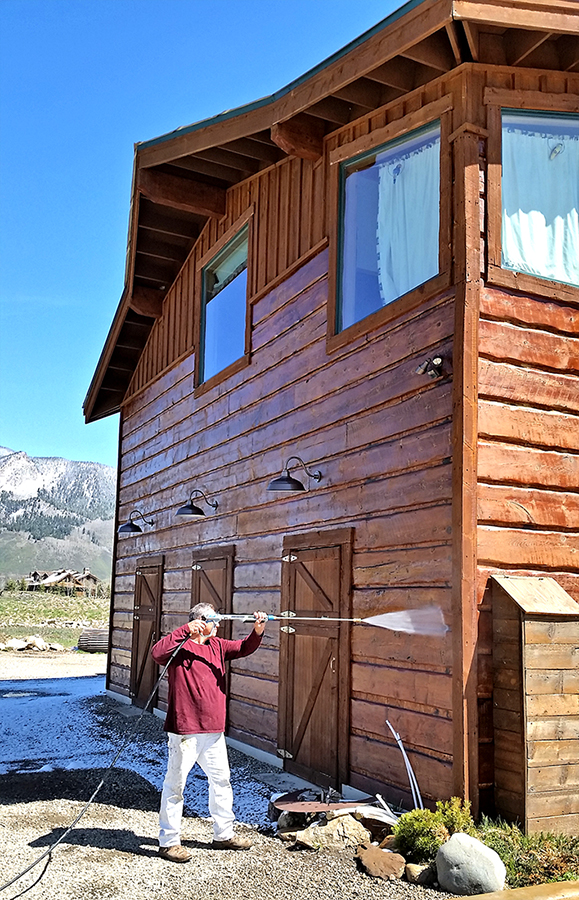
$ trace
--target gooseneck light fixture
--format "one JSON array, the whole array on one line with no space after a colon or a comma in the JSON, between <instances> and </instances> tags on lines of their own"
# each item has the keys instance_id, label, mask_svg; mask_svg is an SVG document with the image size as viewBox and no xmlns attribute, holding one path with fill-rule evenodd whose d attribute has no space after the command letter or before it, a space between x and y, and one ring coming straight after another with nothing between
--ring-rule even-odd
<instances>
[{"instance_id":1,"label":"gooseneck light fixture","mask_svg":"<svg viewBox=\"0 0 579 900\"><path fill-rule=\"evenodd\" d=\"M142 528L134 522L134 517L139 517L146 524L150 526L154 524L154 520L147 520L139 510L133 510L125 523L119 527L117 533L120 534L133 534L142 533Z\"/></svg>"},{"instance_id":2,"label":"gooseneck light fixture","mask_svg":"<svg viewBox=\"0 0 579 900\"><path fill-rule=\"evenodd\" d=\"M302 459L296 456L292 456L286 461L282 474L268 483L267 491L280 491L297 492L306 490L302 482L290 475L290 469L299 467L303 468L307 476L314 479L317 482L321 481L322 475L320 471L309 471ZM297 465L289 466L295 460Z\"/></svg>"},{"instance_id":3,"label":"gooseneck light fixture","mask_svg":"<svg viewBox=\"0 0 579 900\"><path fill-rule=\"evenodd\" d=\"M188 502L179 508L175 514L178 516L187 516L197 518L205 517L205 512L201 507L193 503L193 500L198 494L206 504L216 510L218 507L218 501L209 499L203 491L199 489L195 489L190 495Z\"/></svg>"}]
</instances>

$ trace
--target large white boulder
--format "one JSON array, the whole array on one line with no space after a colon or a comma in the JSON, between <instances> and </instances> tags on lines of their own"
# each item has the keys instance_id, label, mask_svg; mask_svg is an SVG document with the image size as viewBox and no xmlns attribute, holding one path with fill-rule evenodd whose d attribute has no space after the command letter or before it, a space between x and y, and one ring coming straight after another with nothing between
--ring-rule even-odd
<instances>
[{"instance_id":1,"label":"large white boulder","mask_svg":"<svg viewBox=\"0 0 579 900\"><path fill-rule=\"evenodd\" d=\"M436 865L439 885L444 890L460 895L471 895L488 893L505 889L506 867L496 852L475 838L463 833L457 832L437 850Z\"/></svg>"}]
</instances>

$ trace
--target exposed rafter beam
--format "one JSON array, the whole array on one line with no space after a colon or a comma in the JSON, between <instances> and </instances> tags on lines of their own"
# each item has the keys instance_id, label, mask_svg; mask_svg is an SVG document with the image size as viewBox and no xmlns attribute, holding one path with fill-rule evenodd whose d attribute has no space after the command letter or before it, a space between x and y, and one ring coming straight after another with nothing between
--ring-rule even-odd
<instances>
[{"instance_id":1,"label":"exposed rafter beam","mask_svg":"<svg viewBox=\"0 0 579 900\"><path fill-rule=\"evenodd\" d=\"M222 181L229 185L231 185L245 178L246 174L239 168L233 168L220 165L192 155L180 158L171 163L169 166L173 173L183 170L193 172L199 175L206 176Z\"/></svg>"},{"instance_id":2,"label":"exposed rafter beam","mask_svg":"<svg viewBox=\"0 0 579 900\"><path fill-rule=\"evenodd\" d=\"M342 125L346 124L353 118L357 118L357 111L352 116L352 106L346 102L333 97L326 97L307 109L307 114L324 120L336 125Z\"/></svg>"},{"instance_id":3,"label":"exposed rafter beam","mask_svg":"<svg viewBox=\"0 0 579 900\"><path fill-rule=\"evenodd\" d=\"M470 22L463 19L463 25L469 48L473 61L479 61L479 35L477 26Z\"/></svg>"},{"instance_id":4,"label":"exposed rafter beam","mask_svg":"<svg viewBox=\"0 0 579 900\"><path fill-rule=\"evenodd\" d=\"M281 158L278 149L270 144L251 138L239 138L241 139L231 141L222 145L222 148L265 163L274 164Z\"/></svg>"},{"instance_id":5,"label":"exposed rafter beam","mask_svg":"<svg viewBox=\"0 0 579 900\"><path fill-rule=\"evenodd\" d=\"M275 144L286 153L300 158L315 161L322 156L323 148L324 126L322 121L300 113L294 118L284 122L274 124L271 129L271 137Z\"/></svg>"},{"instance_id":6,"label":"exposed rafter beam","mask_svg":"<svg viewBox=\"0 0 579 900\"><path fill-rule=\"evenodd\" d=\"M217 218L221 218L226 212L226 194L225 189L194 180L157 172L147 169L141 169L138 174L138 179L137 183L140 193L155 203L192 213Z\"/></svg>"},{"instance_id":7,"label":"exposed rafter beam","mask_svg":"<svg viewBox=\"0 0 579 900\"><path fill-rule=\"evenodd\" d=\"M382 105L382 97L383 91L379 84L374 80L361 78L356 81L334 92L333 96L369 110L376 109Z\"/></svg>"},{"instance_id":8,"label":"exposed rafter beam","mask_svg":"<svg viewBox=\"0 0 579 900\"><path fill-rule=\"evenodd\" d=\"M445 25L447 35L449 40L456 64L460 65L463 61L460 45L460 41L457 29L456 23L453 20Z\"/></svg>"},{"instance_id":9,"label":"exposed rafter beam","mask_svg":"<svg viewBox=\"0 0 579 900\"><path fill-rule=\"evenodd\" d=\"M529 55L551 37L551 32L527 31L520 29L511 29L505 36L505 46L508 65L520 65Z\"/></svg>"},{"instance_id":10,"label":"exposed rafter beam","mask_svg":"<svg viewBox=\"0 0 579 900\"><path fill-rule=\"evenodd\" d=\"M152 318L158 318L162 315L163 297L160 291L140 286L135 286L129 302L131 309L140 314Z\"/></svg>"},{"instance_id":11,"label":"exposed rafter beam","mask_svg":"<svg viewBox=\"0 0 579 900\"><path fill-rule=\"evenodd\" d=\"M579 37L566 35L559 38L557 45L561 66L564 71L576 70L579 66Z\"/></svg>"},{"instance_id":12,"label":"exposed rafter beam","mask_svg":"<svg viewBox=\"0 0 579 900\"><path fill-rule=\"evenodd\" d=\"M402 55L419 63L443 72L449 71L455 64L455 59L448 39L445 32L441 31L428 37L419 43L406 49Z\"/></svg>"},{"instance_id":13,"label":"exposed rafter beam","mask_svg":"<svg viewBox=\"0 0 579 900\"><path fill-rule=\"evenodd\" d=\"M402 92L407 92L413 90L415 83L415 65L411 60L399 57L379 66L368 73L367 78L396 89Z\"/></svg>"}]
</instances>

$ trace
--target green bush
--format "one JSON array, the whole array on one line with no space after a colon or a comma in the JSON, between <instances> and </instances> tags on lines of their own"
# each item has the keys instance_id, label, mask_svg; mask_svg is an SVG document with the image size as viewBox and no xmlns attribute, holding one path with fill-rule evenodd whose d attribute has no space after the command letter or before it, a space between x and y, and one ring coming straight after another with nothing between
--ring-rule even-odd
<instances>
[{"instance_id":1,"label":"green bush","mask_svg":"<svg viewBox=\"0 0 579 900\"><path fill-rule=\"evenodd\" d=\"M446 801L437 801L436 808L441 814L443 822L451 835L457 832L461 832L476 836L476 831L475 824L470 812L471 808L470 801L464 801L457 797L453 797Z\"/></svg>"},{"instance_id":2,"label":"green bush","mask_svg":"<svg viewBox=\"0 0 579 900\"><path fill-rule=\"evenodd\" d=\"M449 831L444 824L440 811L434 812L428 809L416 809L402 815L393 829L396 840L396 847L408 862L425 863L434 859L439 848L450 836Z\"/></svg>"},{"instance_id":3,"label":"green bush","mask_svg":"<svg viewBox=\"0 0 579 900\"><path fill-rule=\"evenodd\" d=\"M449 800L436 802L436 812L428 809L421 810L417 809L402 815L393 830L398 848L408 861L419 863L428 862L434 859L439 848L452 834L458 831L476 835L474 822L470 813L470 802L463 802L459 797L454 797Z\"/></svg>"},{"instance_id":4,"label":"green bush","mask_svg":"<svg viewBox=\"0 0 579 900\"><path fill-rule=\"evenodd\" d=\"M579 878L579 837L552 833L540 833L525 835L517 825L501 821L495 822L483 816L477 830L477 837L498 854L506 866L507 872L507 887L514 888L564 880L574 880Z\"/></svg>"}]
</instances>

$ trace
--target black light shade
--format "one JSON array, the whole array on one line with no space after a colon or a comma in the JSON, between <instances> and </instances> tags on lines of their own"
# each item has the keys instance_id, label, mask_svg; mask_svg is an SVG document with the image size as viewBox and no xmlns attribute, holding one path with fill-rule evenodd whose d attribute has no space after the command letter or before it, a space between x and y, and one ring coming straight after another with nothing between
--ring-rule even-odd
<instances>
[{"instance_id":1,"label":"black light shade","mask_svg":"<svg viewBox=\"0 0 579 900\"><path fill-rule=\"evenodd\" d=\"M205 517L205 512L198 506L192 503L191 500L179 508L175 514L177 516L201 517Z\"/></svg>"},{"instance_id":2,"label":"black light shade","mask_svg":"<svg viewBox=\"0 0 579 900\"><path fill-rule=\"evenodd\" d=\"M175 514L177 516L186 516L194 518L204 518L206 514L201 507L193 503L193 498L197 496L201 497L207 505L217 510L218 502L215 500L210 500L202 490L196 489L191 494L187 503L180 507Z\"/></svg>"},{"instance_id":3,"label":"black light shade","mask_svg":"<svg viewBox=\"0 0 579 900\"><path fill-rule=\"evenodd\" d=\"M301 458L293 456L289 458L284 467L284 470L281 475L271 481L268 485L267 491L301 492L306 490L302 482L290 475L290 464L295 459L299 467L303 468L307 476L318 482L322 479L321 471L310 472Z\"/></svg>"},{"instance_id":4,"label":"black light shade","mask_svg":"<svg viewBox=\"0 0 579 900\"><path fill-rule=\"evenodd\" d=\"M285 491L294 492L305 491L304 485L298 480L292 477L287 470L283 474L272 480L269 484L267 488L268 491Z\"/></svg>"},{"instance_id":5,"label":"black light shade","mask_svg":"<svg viewBox=\"0 0 579 900\"><path fill-rule=\"evenodd\" d=\"M148 525L152 525L154 524L153 520L146 520L139 510L133 510L131 513L127 522L120 526L117 531L118 534L133 534L142 533L142 528L134 522L134 517L140 517L143 522Z\"/></svg>"}]
</instances>

